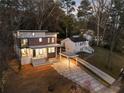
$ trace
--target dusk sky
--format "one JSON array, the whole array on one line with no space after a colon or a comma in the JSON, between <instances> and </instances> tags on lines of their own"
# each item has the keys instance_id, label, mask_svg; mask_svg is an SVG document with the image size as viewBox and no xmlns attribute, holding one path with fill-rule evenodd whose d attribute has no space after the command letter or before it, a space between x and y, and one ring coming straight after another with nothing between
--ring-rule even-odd
<instances>
[{"instance_id":1,"label":"dusk sky","mask_svg":"<svg viewBox=\"0 0 124 93\"><path fill-rule=\"evenodd\" d=\"M76 1L76 5L79 5L81 0L74 0Z\"/></svg>"}]
</instances>

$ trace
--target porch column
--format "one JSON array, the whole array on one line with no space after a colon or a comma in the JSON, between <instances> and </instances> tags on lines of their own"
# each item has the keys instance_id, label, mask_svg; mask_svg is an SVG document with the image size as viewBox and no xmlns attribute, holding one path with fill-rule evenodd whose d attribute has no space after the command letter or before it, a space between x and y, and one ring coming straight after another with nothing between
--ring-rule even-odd
<instances>
[{"instance_id":1,"label":"porch column","mask_svg":"<svg viewBox=\"0 0 124 93\"><path fill-rule=\"evenodd\" d=\"M68 66L70 69L70 58L68 56Z\"/></svg>"},{"instance_id":2,"label":"porch column","mask_svg":"<svg viewBox=\"0 0 124 93\"><path fill-rule=\"evenodd\" d=\"M34 48L33 51L33 57L36 57L36 52Z\"/></svg>"},{"instance_id":3,"label":"porch column","mask_svg":"<svg viewBox=\"0 0 124 93\"><path fill-rule=\"evenodd\" d=\"M61 46L60 49L60 54L59 52L60 58L60 62L61 60Z\"/></svg>"},{"instance_id":4,"label":"porch column","mask_svg":"<svg viewBox=\"0 0 124 93\"><path fill-rule=\"evenodd\" d=\"M69 67L69 58L67 56L67 67Z\"/></svg>"},{"instance_id":5,"label":"porch column","mask_svg":"<svg viewBox=\"0 0 124 93\"><path fill-rule=\"evenodd\" d=\"M56 54L56 59L57 57L57 47L55 47L56 52L55 56Z\"/></svg>"},{"instance_id":6,"label":"porch column","mask_svg":"<svg viewBox=\"0 0 124 93\"><path fill-rule=\"evenodd\" d=\"M78 65L77 60L77 56L76 59L76 65Z\"/></svg>"}]
</instances>

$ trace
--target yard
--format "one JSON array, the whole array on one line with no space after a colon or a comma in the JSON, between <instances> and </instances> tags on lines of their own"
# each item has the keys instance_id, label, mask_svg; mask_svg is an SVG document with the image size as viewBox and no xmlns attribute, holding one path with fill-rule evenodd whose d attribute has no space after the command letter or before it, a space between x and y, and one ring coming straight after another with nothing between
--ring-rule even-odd
<instances>
[{"instance_id":1,"label":"yard","mask_svg":"<svg viewBox=\"0 0 124 93\"><path fill-rule=\"evenodd\" d=\"M71 86L75 84L75 83L70 80L67 79L57 73L51 66L45 67L38 67L34 68L30 65L27 65L22 68L22 69L19 73L15 73L12 71L11 70L9 74L8 75L8 79L5 91L5 93L72 93L70 91ZM51 84L52 87L54 87L54 91L53 92L49 92L48 89L48 88ZM90 93L85 89L81 88L82 93ZM16 67L15 65L14 68Z\"/></svg>"},{"instance_id":2,"label":"yard","mask_svg":"<svg viewBox=\"0 0 124 93\"><path fill-rule=\"evenodd\" d=\"M120 72L121 67L124 67L124 55L121 55L117 53L113 52L111 59L112 61L111 60L112 64L112 69L108 69L106 66L108 65L107 61L108 57L108 52L110 52L106 49L98 47L93 48L95 49L95 53L93 55L89 55L85 54L87 55L83 54L84 55L80 54L80 57L87 61L88 62L102 70L107 73L116 78L117 78Z\"/></svg>"}]
</instances>

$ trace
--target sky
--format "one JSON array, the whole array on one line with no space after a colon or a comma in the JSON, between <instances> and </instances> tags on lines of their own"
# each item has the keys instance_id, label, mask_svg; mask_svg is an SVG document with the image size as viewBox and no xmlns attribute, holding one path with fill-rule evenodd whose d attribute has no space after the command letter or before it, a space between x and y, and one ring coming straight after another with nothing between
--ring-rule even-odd
<instances>
[{"instance_id":1,"label":"sky","mask_svg":"<svg viewBox=\"0 0 124 93\"><path fill-rule=\"evenodd\" d=\"M72 12L72 14L76 15L77 13L78 6L80 5L81 0L73 0L76 2L75 11Z\"/></svg>"},{"instance_id":2,"label":"sky","mask_svg":"<svg viewBox=\"0 0 124 93\"><path fill-rule=\"evenodd\" d=\"M72 12L75 16L77 13L77 9L80 4L81 0L74 0L76 3L76 7L75 8L76 10Z\"/></svg>"},{"instance_id":3,"label":"sky","mask_svg":"<svg viewBox=\"0 0 124 93\"><path fill-rule=\"evenodd\" d=\"M77 6L79 6L79 5L81 1L82 0L75 0Z\"/></svg>"}]
</instances>

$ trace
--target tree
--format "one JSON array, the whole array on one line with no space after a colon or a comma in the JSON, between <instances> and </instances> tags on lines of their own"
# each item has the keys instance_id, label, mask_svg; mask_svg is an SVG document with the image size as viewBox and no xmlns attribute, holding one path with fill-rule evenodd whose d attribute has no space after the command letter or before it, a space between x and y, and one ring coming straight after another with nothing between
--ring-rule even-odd
<instances>
[{"instance_id":1,"label":"tree","mask_svg":"<svg viewBox=\"0 0 124 93\"><path fill-rule=\"evenodd\" d=\"M111 0L110 1L106 0L92 0L92 3L93 9L92 9L94 16L95 14L96 20L95 22L97 26L97 47L99 44L99 36L101 32L100 33L100 28L102 28L103 29L102 34L103 32L103 37L106 30L106 26L109 16L110 11L109 13L109 11L111 7Z\"/></svg>"},{"instance_id":2,"label":"tree","mask_svg":"<svg viewBox=\"0 0 124 93\"><path fill-rule=\"evenodd\" d=\"M80 17L84 19L88 20L88 16L92 15L91 14L91 8L92 10L91 3L88 1L90 0L82 0L79 7L78 8L78 15L77 15L80 19Z\"/></svg>"},{"instance_id":3,"label":"tree","mask_svg":"<svg viewBox=\"0 0 124 93\"><path fill-rule=\"evenodd\" d=\"M61 2L61 8L62 8L65 10L67 17L65 18L70 18L68 17L70 16L72 11L75 11L74 5L75 7L75 1L71 0L61 0L60 4ZM66 19L66 25L65 23L66 27L65 29L66 31L66 37L68 37L68 35L69 31L68 33L69 25L69 21Z\"/></svg>"},{"instance_id":4,"label":"tree","mask_svg":"<svg viewBox=\"0 0 124 93\"><path fill-rule=\"evenodd\" d=\"M78 14L77 14L79 21L80 25L81 23L83 28L81 29L87 29L89 18L92 14L91 9L92 9L91 4L89 1L90 0L82 0L78 8Z\"/></svg>"},{"instance_id":5,"label":"tree","mask_svg":"<svg viewBox=\"0 0 124 93\"><path fill-rule=\"evenodd\" d=\"M39 0L0 0L0 84L2 81L3 76L4 78L3 72L5 72L9 69L12 69L8 64L13 56L14 55L15 55L13 47L13 31L15 31L19 29L38 29L42 29L47 28L52 29L53 27L52 27L55 21L58 22L59 22L59 17L64 14L62 10L57 6L56 7L52 0L48 3L49 0L44 0L45 4L42 3L42 0L40 3ZM59 26L57 22L54 26L54 30L55 29L58 29L60 25ZM42 9L43 5L45 9L45 10ZM57 11L52 11L55 9ZM1 90L0 93L2 92ZM2 89L3 91L3 88Z\"/></svg>"},{"instance_id":6,"label":"tree","mask_svg":"<svg viewBox=\"0 0 124 93\"><path fill-rule=\"evenodd\" d=\"M76 4L74 0L62 0L60 1L61 5L61 8L65 9L67 15L68 15L73 11L76 9L74 8L75 4Z\"/></svg>"},{"instance_id":7,"label":"tree","mask_svg":"<svg viewBox=\"0 0 124 93\"><path fill-rule=\"evenodd\" d=\"M115 6L117 10L120 17L120 18L119 22L120 20L119 24L121 28L122 26L122 31L120 33L118 37L118 43L117 41L115 48L116 46L116 50L122 53L124 53L124 49L123 51L124 47L123 49L124 44L123 40L124 42L124 37L123 39L124 35L124 30L123 32L124 28L123 29L124 25L124 0L115 0Z\"/></svg>"},{"instance_id":8,"label":"tree","mask_svg":"<svg viewBox=\"0 0 124 93\"><path fill-rule=\"evenodd\" d=\"M111 11L110 20L111 18L109 25L110 23L110 34L109 39L110 37L109 41L110 45L110 50L108 58L108 66L111 70L112 68L112 63L111 58L113 51L114 50L116 46L118 41L119 41L119 38L120 34L124 28L123 27L123 23L122 25L123 21L120 19L124 19L122 18L123 16L124 15L120 13L124 12L123 9L123 5L124 1L122 0L114 0L111 5Z\"/></svg>"}]
</instances>

